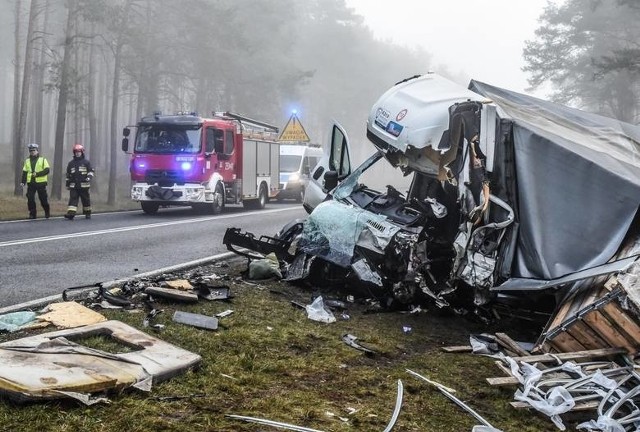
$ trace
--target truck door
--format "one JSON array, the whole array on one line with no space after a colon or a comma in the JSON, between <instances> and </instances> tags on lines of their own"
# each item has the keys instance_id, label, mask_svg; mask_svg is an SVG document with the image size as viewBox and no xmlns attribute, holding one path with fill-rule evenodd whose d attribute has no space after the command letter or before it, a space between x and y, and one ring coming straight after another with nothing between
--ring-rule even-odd
<instances>
[{"instance_id":1,"label":"truck door","mask_svg":"<svg viewBox=\"0 0 640 432\"><path fill-rule=\"evenodd\" d=\"M215 154L214 165L216 166L212 166L214 172L217 173L227 182L234 180L235 166L234 135L233 131L214 128L208 128L206 132L207 136L207 152Z\"/></svg>"},{"instance_id":2,"label":"truck door","mask_svg":"<svg viewBox=\"0 0 640 432\"><path fill-rule=\"evenodd\" d=\"M342 126L335 122L332 128L330 145L324 149L324 153L319 162L313 170L305 193L303 205L306 211L310 213L318 204L326 199L328 193L341 181L351 173L350 148L346 132Z\"/></svg>"}]
</instances>

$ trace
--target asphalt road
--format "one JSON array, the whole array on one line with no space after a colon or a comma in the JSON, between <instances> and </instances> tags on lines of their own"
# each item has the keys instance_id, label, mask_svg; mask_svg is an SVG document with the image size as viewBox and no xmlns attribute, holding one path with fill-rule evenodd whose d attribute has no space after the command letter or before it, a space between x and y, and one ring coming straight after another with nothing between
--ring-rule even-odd
<instances>
[{"instance_id":1,"label":"asphalt road","mask_svg":"<svg viewBox=\"0 0 640 432\"><path fill-rule=\"evenodd\" d=\"M242 206L227 206L221 215L197 215L189 208L161 209L155 216L147 216L140 211L94 214L90 221L78 216L73 222L60 218L0 222L0 308L61 293L65 288L114 280L227 252L221 240L227 227L235 227L261 235L273 235L292 219L307 217L300 204L268 204L264 210L245 211Z\"/></svg>"}]
</instances>

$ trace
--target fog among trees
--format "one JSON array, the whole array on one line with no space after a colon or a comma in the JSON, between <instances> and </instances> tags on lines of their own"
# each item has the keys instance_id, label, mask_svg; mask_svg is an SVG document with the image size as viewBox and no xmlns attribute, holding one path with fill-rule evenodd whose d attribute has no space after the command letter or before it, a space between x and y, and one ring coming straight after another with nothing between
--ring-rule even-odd
<instances>
[{"instance_id":1,"label":"fog among trees","mask_svg":"<svg viewBox=\"0 0 640 432\"><path fill-rule=\"evenodd\" d=\"M0 74L0 148L3 167L2 192L19 194L19 175L29 142L37 142L52 165L51 194L54 198L63 196L62 173L75 142L83 143L98 175L94 189L100 198L113 204L117 198L127 197L128 156L120 151L121 128L156 110L164 112L195 111L206 117L213 111L230 111L283 127L294 108L314 142L325 143L332 118L340 122L348 131L357 155L369 152L364 135L368 110L381 93L401 79L434 69L428 52L376 40L359 15L345 5L344 0L69 0L0 0ZM541 17L536 38L528 42L523 53L532 88L547 86L558 101L637 124L640 92L640 8L635 0L568 0L558 5L550 5ZM440 67L438 72L456 79ZM445 38L432 43L447 43Z\"/></svg>"}]
</instances>

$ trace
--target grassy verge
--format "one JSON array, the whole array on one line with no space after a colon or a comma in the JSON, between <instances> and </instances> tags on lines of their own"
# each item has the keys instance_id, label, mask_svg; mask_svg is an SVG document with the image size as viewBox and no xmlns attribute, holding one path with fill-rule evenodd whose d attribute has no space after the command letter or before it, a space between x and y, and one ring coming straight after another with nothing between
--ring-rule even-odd
<instances>
[{"instance_id":1,"label":"grassy verge","mask_svg":"<svg viewBox=\"0 0 640 432\"><path fill-rule=\"evenodd\" d=\"M310 304L311 292L277 280L250 286L239 278L245 262L233 261L231 267L209 266L198 270L203 274L229 274L232 302L201 302L191 305L159 303L155 306L164 310L153 322L166 325L157 337L200 355L204 360L199 368L155 386L149 394L130 389L111 396L111 404L86 407L74 402L56 401L18 405L8 401L0 401L0 430L45 431L256 431L273 429L227 418L225 414L237 414L285 422L325 431L382 431L391 417L395 404L398 378L404 382L403 405L394 431L470 431L476 421L431 386L409 375L408 368L457 390L457 397L466 402L494 425L505 431L531 431L554 430L551 422L530 412L517 410L510 406L515 388L490 387L484 378L500 375L492 360L481 356L443 353L440 348L446 345L468 344L468 334L492 330L456 316L443 315L435 311L416 314L386 313L364 314L365 306L358 303L350 304L346 316L329 325L308 320L305 311L292 306L291 301ZM231 308L235 313L220 320L220 328L215 332L197 329L171 321L174 310L212 315ZM145 312L102 311L108 318L120 320L149 333L142 325ZM346 345L341 338L346 332L357 336L360 342L379 353L371 357ZM0 341L29 335L24 333L0 336ZM98 339L95 344L110 351L114 349Z\"/></svg>"},{"instance_id":2,"label":"grassy verge","mask_svg":"<svg viewBox=\"0 0 640 432\"><path fill-rule=\"evenodd\" d=\"M28 215L26 196L16 197L8 193L0 194L0 220L11 220L26 219ZM92 195L92 206L93 212L98 212L140 209L139 204L127 199L119 199L115 205L109 205L105 203L105 199L98 195ZM68 194L63 199L57 200L50 198L51 216L61 216L66 213L68 200ZM36 201L38 216L40 218L44 217L44 213L36 195Z\"/></svg>"}]
</instances>

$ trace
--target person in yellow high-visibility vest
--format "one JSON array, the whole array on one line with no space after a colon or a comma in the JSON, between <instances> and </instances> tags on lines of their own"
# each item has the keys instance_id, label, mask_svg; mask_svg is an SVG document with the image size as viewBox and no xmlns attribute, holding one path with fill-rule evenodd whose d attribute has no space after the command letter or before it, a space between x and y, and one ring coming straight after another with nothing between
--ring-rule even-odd
<instances>
[{"instance_id":1,"label":"person in yellow high-visibility vest","mask_svg":"<svg viewBox=\"0 0 640 432\"><path fill-rule=\"evenodd\" d=\"M47 186L48 175L50 170L48 162L45 157L39 155L39 148L38 144L33 143L28 145L29 156L24 162L21 183L21 187L27 186L27 194L26 192L28 210L30 219L36 219L37 213L35 198L36 192L41 205L45 213L45 218L50 218L50 206L48 201Z\"/></svg>"}]
</instances>

